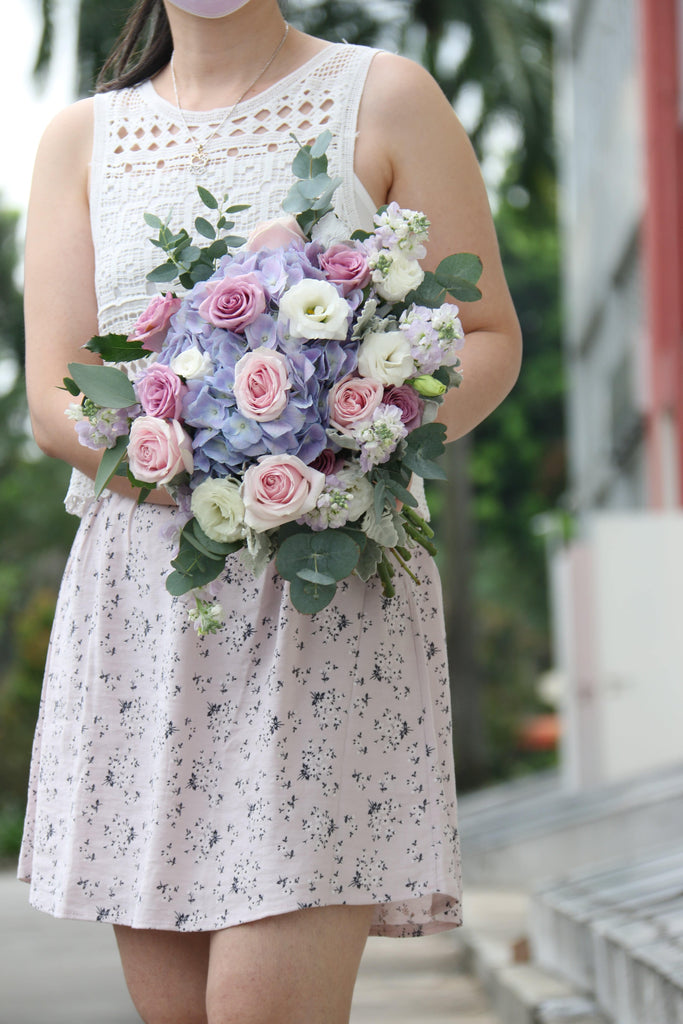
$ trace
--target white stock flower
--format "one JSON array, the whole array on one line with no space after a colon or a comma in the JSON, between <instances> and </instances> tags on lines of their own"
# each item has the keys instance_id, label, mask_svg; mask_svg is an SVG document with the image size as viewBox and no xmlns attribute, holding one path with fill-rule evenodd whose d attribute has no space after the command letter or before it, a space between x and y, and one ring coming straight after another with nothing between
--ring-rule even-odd
<instances>
[{"instance_id":1,"label":"white stock flower","mask_svg":"<svg viewBox=\"0 0 683 1024\"><path fill-rule=\"evenodd\" d=\"M280 302L279 318L288 321L289 335L312 339L328 339L343 340L347 337L350 309L349 304L339 293L336 287L326 280L304 279L285 292Z\"/></svg>"},{"instance_id":2,"label":"white stock flower","mask_svg":"<svg viewBox=\"0 0 683 1024\"><path fill-rule=\"evenodd\" d=\"M201 378L212 375L214 371L214 365L208 353L202 352L196 346L182 351L170 361L170 368L178 375L187 380Z\"/></svg>"},{"instance_id":3,"label":"white stock flower","mask_svg":"<svg viewBox=\"0 0 683 1024\"><path fill-rule=\"evenodd\" d=\"M401 331L389 331L384 333L376 332L366 334L358 352L358 371L361 376L372 378L386 386L403 384L414 370L414 364L409 343Z\"/></svg>"},{"instance_id":4,"label":"white stock flower","mask_svg":"<svg viewBox=\"0 0 683 1024\"><path fill-rule=\"evenodd\" d=\"M197 486L192 495L191 502L191 510L201 528L211 540L221 543L232 542L245 538L245 525L244 520L245 508L239 492L239 483L226 479L208 479Z\"/></svg>"},{"instance_id":5,"label":"white stock flower","mask_svg":"<svg viewBox=\"0 0 683 1024\"><path fill-rule=\"evenodd\" d=\"M315 224L311 232L311 237L313 241L321 245L326 249L339 242L349 241L351 232L348 226L331 210L319 222Z\"/></svg>"},{"instance_id":6,"label":"white stock flower","mask_svg":"<svg viewBox=\"0 0 683 1024\"><path fill-rule=\"evenodd\" d=\"M361 471L358 465L349 464L338 470L335 475L344 491L349 497L349 503L347 507L347 521L352 522L357 519L373 505L374 499L373 487L367 478Z\"/></svg>"},{"instance_id":7,"label":"white stock flower","mask_svg":"<svg viewBox=\"0 0 683 1024\"><path fill-rule=\"evenodd\" d=\"M382 251L374 261L376 265L372 274L372 279L377 293L388 302L395 302L402 301L410 291L419 287L424 278L424 273L418 261L405 255L399 250L394 250L388 254Z\"/></svg>"}]
</instances>

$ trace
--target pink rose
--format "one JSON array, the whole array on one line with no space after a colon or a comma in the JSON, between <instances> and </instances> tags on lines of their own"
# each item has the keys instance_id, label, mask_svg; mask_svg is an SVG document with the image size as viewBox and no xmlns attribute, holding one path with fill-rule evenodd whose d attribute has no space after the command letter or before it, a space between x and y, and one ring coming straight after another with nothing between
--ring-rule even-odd
<instances>
[{"instance_id":1,"label":"pink rose","mask_svg":"<svg viewBox=\"0 0 683 1024\"><path fill-rule=\"evenodd\" d=\"M325 272L327 280L334 284L341 286L344 297L356 288L364 288L369 282L371 277L366 254L341 242L332 246L320 256L320 266Z\"/></svg>"},{"instance_id":2,"label":"pink rose","mask_svg":"<svg viewBox=\"0 0 683 1024\"><path fill-rule=\"evenodd\" d=\"M400 409L403 423L407 430L411 431L421 425L424 408L424 402L419 396L413 387L407 385L385 387L382 401L386 404L395 405Z\"/></svg>"},{"instance_id":3,"label":"pink rose","mask_svg":"<svg viewBox=\"0 0 683 1024\"><path fill-rule=\"evenodd\" d=\"M222 280L207 282L206 287L209 294L199 307L199 315L214 326L226 328L238 332L255 320L266 309L266 300L263 288L258 278L253 273L232 277L227 277Z\"/></svg>"},{"instance_id":4,"label":"pink rose","mask_svg":"<svg viewBox=\"0 0 683 1024\"><path fill-rule=\"evenodd\" d=\"M193 458L191 440L176 420L169 421L151 416L141 416L132 423L127 453L131 472L136 479L145 483L166 484L185 471L189 473L193 472Z\"/></svg>"},{"instance_id":5,"label":"pink rose","mask_svg":"<svg viewBox=\"0 0 683 1024\"><path fill-rule=\"evenodd\" d=\"M334 385L330 393L329 403L330 417L330 425L344 433L348 432L348 428L363 420L370 419L374 411L382 401L384 388L382 384L369 377L358 377L349 375Z\"/></svg>"},{"instance_id":6,"label":"pink rose","mask_svg":"<svg viewBox=\"0 0 683 1024\"><path fill-rule=\"evenodd\" d=\"M170 292L163 296L156 296L134 324L132 332L127 339L131 341L141 341L143 349L150 351L159 352L168 329L169 322L174 313L178 310L181 304L181 299L175 297Z\"/></svg>"},{"instance_id":7,"label":"pink rose","mask_svg":"<svg viewBox=\"0 0 683 1024\"><path fill-rule=\"evenodd\" d=\"M295 218L290 216L275 219L259 224L250 234L244 247L247 251L256 252L263 249L270 249L287 248L293 241L305 241L306 237L301 230Z\"/></svg>"},{"instance_id":8,"label":"pink rose","mask_svg":"<svg viewBox=\"0 0 683 1024\"><path fill-rule=\"evenodd\" d=\"M148 368L135 382L135 388L138 399L147 415L156 417L176 419L181 415L183 395L187 392L187 387L175 372L165 365L157 363Z\"/></svg>"},{"instance_id":9,"label":"pink rose","mask_svg":"<svg viewBox=\"0 0 683 1024\"><path fill-rule=\"evenodd\" d=\"M236 364L235 373L234 394L238 408L246 417L259 421L267 421L277 419L285 408L288 400L287 392L290 388L287 359L281 354L262 346L242 356Z\"/></svg>"},{"instance_id":10,"label":"pink rose","mask_svg":"<svg viewBox=\"0 0 683 1024\"><path fill-rule=\"evenodd\" d=\"M326 475L308 466L296 456L283 454L263 456L258 463L250 466L245 472L240 492L245 508L245 523L257 532L273 529L287 522L295 520L313 510L326 482Z\"/></svg>"}]
</instances>

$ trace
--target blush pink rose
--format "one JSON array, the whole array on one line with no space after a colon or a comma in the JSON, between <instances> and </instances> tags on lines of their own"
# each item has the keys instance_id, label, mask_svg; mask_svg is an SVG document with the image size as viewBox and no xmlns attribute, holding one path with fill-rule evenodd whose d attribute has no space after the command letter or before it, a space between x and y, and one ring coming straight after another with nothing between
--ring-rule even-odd
<instances>
[{"instance_id":1,"label":"blush pink rose","mask_svg":"<svg viewBox=\"0 0 683 1024\"><path fill-rule=\"evenodd\" d=\"M181 473L193 471L193 458L191 440L176 420L169 421L151 416L141 416L133 422L127 451L130 470L134 477L141 482L163 485L168 483Z\"/></svg>"},{"instance_id":2,"label":"blush pink rose","mask_svg":"<svg viewBox=\"0 0 683 1024\"><path fill-rule=\"evenodd\" d=\"M286 407L288 399L287 393L291 386L289 380L287 360L282 354L262 346L241 357L235 365L234 395L238 408L246 417L259 421L269 421L278 418Z\"/></svg>"},{"instance_id":3,"label":"blush pink rose","mask_svg":"<svg viewBox=\"0 0 683 1024\"><path fill-rule=\"evenodd\" d=\"M162 364L154 364L146 370L135 382L135 388L138 399L147 415L157 417L175 419L180 418L182 407L182 400L187 388L176 373L167 366Z\"/></svg>"},{"instance_id":4,"label":"blush pink rose","mask_svg":"<svg viewBox=\"0 0 683 1024\"><path fill-rule=\"evenodd\" d=\"M287 248L293 241L305 241L306 237L301 230L295 218L290 216L270 220L257 225L248 237L245 247L247 251L256 252L263 249L270 249Z\"/></svg>"},{"instance_id":5,"label":"blush pink rose","mask_svg":"<svg viewBox=\"0 0 683 1024\"><path fill-rule=\"evenodd\" d=\"M330 425L344 433L358 422L372 418L372 414L382 401L384 389L382 384L369 377L358 377L349 375L334 385L330 393L329 403L330 417Z\"/></svg>"},{"instance_id":6,"label":"blush pink rose","mask_svg":"<svg viewBox=\"0 0 683 1024\"><path fill-rule=\"evenodd\" d=\"M424 402L419 396L413 387L405 385L385 387L382 401L386 404L397 406L401 412L402 422L409 432L421 425L424 408Z\"/></svg>"},{"instance_id":7,"label":"blush pink rose","mask_svg":"<svg viewBox=\"0 0 683 1024\"><path fill-rule=\"evenodd\" d=\"M132 332L127 339L131 341L141 341L143 349L149 351L160 352L168 327L171 318L181 305L181 300L169 292L162 296L156 296L134 324Z\"/></svg>"},{"instance_id":8,"label":"blush pink rose","mask_svg":"<svg viewBox=\"0 0 683 1024\"><path fill-rule=\"evenodd\" d=\"M314 509L326 482L326 475L308 466L296 456L283 454L263 456L258 463L250 466L245 472L240 492L245 508L245 523L258 533L269 530L296 519Z\"/></svg>"},{"instance_id":9,"label":"blush pink rose","mask_svg":"<svg viewBox=\"0 0 683 1024\"><path fill-rule=\"evenodd\" d=\"M201 317L215 326L229 329L236 332L240 332L266 310L266 300L264 290L258 278L252 273L207 283L208 296L201 304L198 311Z\"/></svg>"},{"instance_id":10,"label":"blush pink rose","mask_svg":"<svg viewBox=\"0 0 683 1024\"><path fill-rule=\"evenodd\" d=\"M355 288L364 288L370 281L371 276L366 255L356 249L342 243L338 243L332 246L320 256L320 265L326 275L327 280L341 287L345 298Z\"/></svg>"}]
</instances>

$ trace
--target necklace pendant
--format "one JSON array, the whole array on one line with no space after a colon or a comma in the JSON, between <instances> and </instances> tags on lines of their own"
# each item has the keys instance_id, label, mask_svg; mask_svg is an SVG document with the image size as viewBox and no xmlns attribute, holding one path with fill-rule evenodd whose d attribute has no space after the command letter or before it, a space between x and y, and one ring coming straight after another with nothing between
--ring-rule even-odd
<instances>
[{"instance_id":1,"label":"necklace pendant","mask_svg":"<svg viewBox=\"0 0 683 1024\"><path fill-rule=\"evenodd\" d=\"M199 171L205 169L208 164L208 157L204 150L204 145L198 144L191 159L191 165L194 171Z\"/></svg>"}]
</instances>

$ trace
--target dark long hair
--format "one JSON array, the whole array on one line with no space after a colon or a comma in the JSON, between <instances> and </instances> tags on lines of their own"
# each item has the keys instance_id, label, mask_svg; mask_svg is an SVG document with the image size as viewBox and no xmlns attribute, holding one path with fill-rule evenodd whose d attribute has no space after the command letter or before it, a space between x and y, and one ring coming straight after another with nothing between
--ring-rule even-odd
<instances>
[{"instance_id":1,"label":"dark long hair","mask_svg":"<svg viewBox=\"0 0 683 1024\"><path fill-rule=\"evenodd\" d=\"M103 92L132 86L151 77L162 69L171 59L173 44L170 27L162 0L137 0L110 55L101 70L96 82L96 92Z\"/></svg>"}]
</instances>

